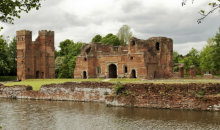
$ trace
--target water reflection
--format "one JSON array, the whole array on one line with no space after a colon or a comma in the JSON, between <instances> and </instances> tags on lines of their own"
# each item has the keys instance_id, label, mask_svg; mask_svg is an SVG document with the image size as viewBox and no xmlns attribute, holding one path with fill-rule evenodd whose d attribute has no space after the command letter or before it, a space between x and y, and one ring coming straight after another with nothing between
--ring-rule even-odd
<instances>
[{"instance_id":1,"label":"water reflection","mask_svg":"<svg viewBox=\"0 0 220 130\"><path fill-rule=\"evenodd\" d=\"M106 107L105 104L97 103L70 102L66 101L63 102L59 101L46 101L24 100L12 100L0 99L0 125L2 125L4 129L16 129L20 130L27 129L47 129L51 130L70 129L123 129L178 129L220 129L220 112L195 111L173 110L150 109L142 108L134 108L112 107Z\"/></svg>"}]
</instances>

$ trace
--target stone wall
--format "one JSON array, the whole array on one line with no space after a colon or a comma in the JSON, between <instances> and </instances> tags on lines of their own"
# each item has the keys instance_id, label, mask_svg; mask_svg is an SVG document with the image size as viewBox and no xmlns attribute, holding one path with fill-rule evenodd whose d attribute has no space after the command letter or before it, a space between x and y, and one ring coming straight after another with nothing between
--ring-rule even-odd
<instances>
[{"instance_id":1,"label":"stone wall","mask_svg":"<svg viewBox=\"0 0 220 130\"><path fill-rule=\"evenodd\" d=\"M126 84L121 86L117 94L114 89L114 84L110 83L100 82L84 82L80 83L72 83L54 84L46 85L42 86L39 91L33 91L31 86L18 86L6 87L0 83L0 98L12 98L31 99L54 100L71 100L69 101L104 102L110 106L140 107L154 108L175 109L205 110L216 111L220 111L220 83L213 83L197 84L193 83L187 84L154 84L150 83L142 84Z\"/></svg>"}]
</instances>

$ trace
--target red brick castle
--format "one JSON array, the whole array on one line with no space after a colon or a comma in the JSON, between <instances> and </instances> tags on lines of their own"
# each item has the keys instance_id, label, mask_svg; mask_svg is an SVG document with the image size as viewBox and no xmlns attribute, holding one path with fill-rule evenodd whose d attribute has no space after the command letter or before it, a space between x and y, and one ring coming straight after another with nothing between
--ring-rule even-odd
<instances>
[{"instance_id":1,"label":"red brick castle","mask_svg":"<svg viewBox=\"0 0 220 130\"><path fill-rule=\"evenodd\" d=\"M99 43L85 44L81 49L81 54L77 57L76 62L76 67L74 71L74 78L122 78L120 77L133 78L153 79L160 78L168 78L172 77L173 73L173 40L169 38L163 37L154 37L147 40L141 40L136 38L132 38L127 46L119 46L115 47L110 45L104 45Z\"/></svg>"},{"instance_id":2,"label":"red brick castle","mask_svg":"<svg viewBox=\"0 0 220 130\"><path fill-rule=\"evenodd\" d=\"M45 30L39 31L39 35L36 40L37 41L32 41L32 32L27 30L16 31L17 43L17 79L20 80L28 79L47 78L54 78L55 76L55 68L54 61L55 63L54 56L54 32L52 31L47 31Z\"/></svg>"}]
</instances>

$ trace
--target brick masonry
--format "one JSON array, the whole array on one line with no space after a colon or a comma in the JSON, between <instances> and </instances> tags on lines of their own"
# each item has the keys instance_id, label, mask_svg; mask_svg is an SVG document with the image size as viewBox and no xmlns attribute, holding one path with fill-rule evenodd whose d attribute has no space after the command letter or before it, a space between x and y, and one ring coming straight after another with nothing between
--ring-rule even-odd
<instances>
[{"instance_id":1,"label":"brick masonry","mask_svg":"<svg viewBox=\"0 0 220 130\"><path fill-rule=\"evenodd\" d=\"M54 32L52 31L47 31L45 30L39 31L39 35L35 41L32 41L32 32L27 30L21 30L16 32L17 44L17 79L19 80L23 80L33 78L31 79L46 78L53 78L55 77L55 73L54 46Z\"/></svg>"},{"instance_id":2,"label":"brick masonry","mask_svg":"<svg viewBox=\"0 0 220 130\"><path fill-rule=\"evenodd\" d=\"M103 102L111 106L139 107L154 108L177 109L203 110L216 111L220 111L220 83L197 83L161 84L145 83L147 84L125 84L118 94L116 94L114 88L114 84L110 83L102 82L83 82L79 83L69 83L57 84L43 85L39 91L32 91L32 87L28 86L16 86L6 87L0 83L0 98L10 98L17 99L15 98L25 99L48 100L62 100L75 101L98 102Z\"/></svg>"},{"instance_id":3,"label":"brick masonry","mask_svg":"<svg viewBox=\"0 0 220 130\"><path fill-rule=\"evenodd\" d=\"M76 60L76 67L74 71L74 78L121 78L119 77L134 78L150 79L161 78L168 78L172 77L173 71L173 60L172 62L173 54L173 43L172 39L164 37L153 37L146 40L141 40L136 38L132 38L127 46L119 46L115 47L110 45L105 45L98 43L86 44L81 48L81 52Z\"/></svg>"}]
</instances>

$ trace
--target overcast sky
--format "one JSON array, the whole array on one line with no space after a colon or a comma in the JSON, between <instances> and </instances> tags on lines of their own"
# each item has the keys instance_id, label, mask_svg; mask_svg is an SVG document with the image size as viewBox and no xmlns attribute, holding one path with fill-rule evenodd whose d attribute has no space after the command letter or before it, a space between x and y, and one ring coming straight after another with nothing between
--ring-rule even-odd
<instances>
[{"instance_id":1,"label":"overcast sky","mask_svg":"<svg viewBox=\"0 0 220 130\"><path fill-rule=\"evenodd\" d=\"M194 5L189 1L187 5L183 7L181 5L182 0L46 0L42 2L42 6L39 11L33 10L28 13L23 13L20 19L15 20L14 25L2 23L4 28L1 34L12 37L15 36L16 30L26 29L32 31L33 39L34 41L37 36L38 30L51 30L55 31L55 45L58 49L59 42L69 38L75 42L79 41L89 43L96 34L100 34L104 36L109 33L116 34L121 26L125 24L130 26L135 37L142 39L147 39L154 36L163 36L172 38L174 42L174 49L180 53L185 54L193 47L199 50L201 50L206 43L207 39L214 36L220 26L220 14L218 11L206 18L201 24L197 24L197 19L201 17L198 12L202 9L208 10L209 9L207 4L210 0L195 0Z\"/></svg>"}]
</instances>

